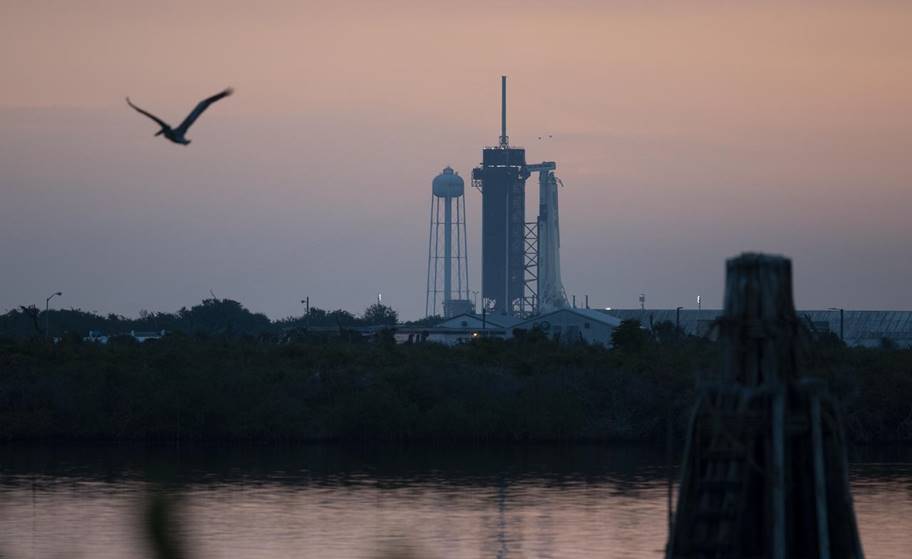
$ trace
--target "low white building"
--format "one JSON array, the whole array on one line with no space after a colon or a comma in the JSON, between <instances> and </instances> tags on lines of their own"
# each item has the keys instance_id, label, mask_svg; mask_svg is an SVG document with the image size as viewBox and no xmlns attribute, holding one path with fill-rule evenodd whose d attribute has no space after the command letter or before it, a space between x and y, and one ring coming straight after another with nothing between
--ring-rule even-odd
<instances>
[{"instance_id":1,"label":"low white building","mask_svg":"<svg viewBox=\"0 0 912 559\"><path fill-rule=\"evenodd\" d=\"M430 342L448 345L456 345L469 342L481 337L505 339L512 336L512 327L522 321L518 318L502 315L480 315L469 313L465 313L442 321L430 327L410 326L398 326L395 336L399 343L411 343Z\"/></svg>"},{"instance_id":2,"label":"low white building","mask_svg":"<svg viewBox=\"0 0 912 559\"><path fill-rule=\"evenodd\" d=\"M527 330L538 329L553 339L568 343L580 341L591 344L598 344L610 347L612 343L612 334L614 330L622 322L618 318L593 309L565 308L532 317L514 326L513 330L523 329Z\"/></svg>"},{"instance_id":3,"label":"low white building","mask_svg":"<svg viewBox=\"0 0 912 559\"><path fill-rule=\"evenodd\" d=\"M490 314L482 315L470 313L465 313L453 317L435 325L435 328L460 329L507 329L507 331L523 321L518 318L510 316L497 314Z\"/></svg>"},{"instance_id":4,"label":"low white building","mask_svg":"<svg viewBox=\"0 0 912 559\"><path fill-rule=\"evenodd\" d=\"M460 328L433 328L424 332L425 336L422 337L422 341L429 342L438 343L446 345L457 345L470 342L478 339L482 337L504 339L508 337L509 332L503 328L490 326L486 329Z\"/></svg>"},{"instance_id":5,"label":"low white building","mask_svg":"<svg viewBox=\"0 0 912 559\"><path fill-rule=\"evenodd\" d=\"M101 344L107 344L109 340L109 336L105 335L100 331L94 330L90 330L88 336L84 337L82 341Z\"/></svg>"},{"instance_id":6,"label":"low white building","mask_svg":"<svg viewBox=\"0 0 912 559\"><path fill-rule=\"evenodd\" d=\"M166 330L147 332L132 330L128 333L116 335L121 336L130 337L140 343L150 340L159 339L167 334ZM83 338L83 341L101 344L103 345L108 343L112 336L106 335L99 331L94 330L90 331L88 336Z\"/></svg>"},{"instance_id":7,"label":"low white building","mask_svg":"<svg viewBox=\"0 0 912 559\"><path fill-rule=\"evenodd\" d=\"M131 330L129 335L134 338L137 342L142 343L148 340L154 340L159 339L167 334L166 330L156 331L145 331L147 332Z\"/></svg>"},{"instance_id":8,"label":"low white building","mask_svg":"<svg viewBox=\"0 0 912 559\"><path fill-rule=\"evenodd\" d=\"M613 330L622 322L618 318L600 311L586 309L564 308L523 320L513 316L464 314L450 318L428 328L399 328L396 336L403 336L402 341L406 341L410 334L415 341L433 342L448 345L455 345L468 342L481 337L508 339L514 337L516 331L523 330L528 331L537 328L549 337L567 343L582 342L610 347Z\"/></svg>"}]
</instances>

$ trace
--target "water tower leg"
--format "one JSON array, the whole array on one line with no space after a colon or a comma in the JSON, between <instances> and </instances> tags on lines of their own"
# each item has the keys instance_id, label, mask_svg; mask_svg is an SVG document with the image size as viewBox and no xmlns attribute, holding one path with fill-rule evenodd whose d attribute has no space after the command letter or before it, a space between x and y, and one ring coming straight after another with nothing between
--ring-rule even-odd
<instances>
[{"instance_id":1,"label":"water tower leg","mask_svg":"<svg viewBox=\"0 0 912 559\"><path fill-rule=\"evenodd\" d=\"M452 298L451 287L452 289L452 198L446 197L444 200L444 279L443 295L444 313L448 318L449 312L450 302Z\"/></svg>"},{"instance_id":2,"label":"water tower leg","mask_svg":"<svg viewBox=\"0 0 912 559\"><path fill-rule=\"evenodd\" d=\"M431 306L431 291L432 287L431 280L431 268L433 259L433 255L432 251L434 235L433 236L434 222L434 208L435 198L432 194L431 198L428 248L427 280L426 281L426 303L425 316L430 316L434 307Z\"/></svg>"}]
</instances>

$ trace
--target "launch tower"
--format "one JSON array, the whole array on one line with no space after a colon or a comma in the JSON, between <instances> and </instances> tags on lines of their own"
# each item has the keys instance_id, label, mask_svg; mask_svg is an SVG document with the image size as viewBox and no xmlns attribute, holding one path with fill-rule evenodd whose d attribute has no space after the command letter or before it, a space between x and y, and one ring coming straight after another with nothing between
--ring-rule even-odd
<instances>
[{"instance_id":1,"label":"launch tower","mask_svg":"<svg viewBox=\"0 0 912 559\"><path fill-rule=\"evenodd\" d=\"M506 127L506 76L502 76L501 135L497 146L483 148L481 165L472 171L473 184L482 192L482 299L493 314L527 314L534 311L526 305L525 290L525 182L529 175L526 165L524 148L510 147Z\"/></svg>"},{"instance_id":2,"label":"launch tower","mask_svg":"<svg viewBox=\"0 0 912 559\"><path fill-rule=\"evenodd\" d=\"M527 165L524 149L510 146L506 130L506 76L502 76L501 136L498 146L483 148L482 165L473 170L473 185L482 192L482 290L483 302L492 313L523 316L568 307L567 298L561 281L560 266L560 244L558 210L558 179L555 175L556 163L551 161ZM536 221L525 222L525 183L531 173L539 173L539 215Z\"/></svg>"}]
</instances>

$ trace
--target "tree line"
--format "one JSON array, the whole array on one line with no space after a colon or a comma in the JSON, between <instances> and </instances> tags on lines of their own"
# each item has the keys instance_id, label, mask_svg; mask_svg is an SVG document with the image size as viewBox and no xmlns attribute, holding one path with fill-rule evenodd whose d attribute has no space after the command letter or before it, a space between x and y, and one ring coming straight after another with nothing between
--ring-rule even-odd
<instances>
[{"instance_id":1,"label":"tree line","mask_svg":"<svg viewBox=\"0 0 912 559\"><path fill-rule=\"evenodd\" d=\"M229 299L209 298L189 308L184 307L174 313L141 311L136 319L115 314L104 315L79 309L58 309L45 311L33 306L21 306L0 315L0 337L17 338L40 337L87 336L90 331L97 331L109 336L136 331L163 331L192 335L265 336L279 336L306 328L351 328L363 326L390 326L398 323L398 313L391 307L378 303L368 306L360 316L341 309L329 311L314 307L301 316L272 320L263 314L250 311L239 302Z\"/></svg>"},{"instance_id":2,"label":"tree line","mask_svg":"<svg viewBox=\"0 0 912 559\"><path fill-rule=\"evenodd\" d=\"M453 348L431 343L399 344L381 335L368 344L359 338L302 336L288 338L282 343L255 336L186 334L179 330L158 340L139 344L129 338L102 346L73 336L51 343L40 337L0 339L0 440L208 441L238 440L282 442L319 440L400 441L663 441L669 424L682 436L699 382L711 379L722 363L718 342L684 335L668 325L648 331L632 320L615 329L612 347L557 342L538 330L520 332L511 340L483 338ZM912 350L899 348L852 348L830 335L808 339L802 359L802 372L824 379L843 407L847 434L852 441L867 443L912 442Z\"/></svg>"}]
</instances>

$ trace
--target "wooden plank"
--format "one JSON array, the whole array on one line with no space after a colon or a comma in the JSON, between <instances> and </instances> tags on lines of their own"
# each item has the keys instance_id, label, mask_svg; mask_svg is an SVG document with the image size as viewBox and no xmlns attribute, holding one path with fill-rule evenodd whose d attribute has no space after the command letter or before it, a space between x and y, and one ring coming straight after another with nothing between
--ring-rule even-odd
<instances>
[{"instance_id":1,"label":"wooden plank","mask_svg":"<svg viewBox=\"0 0 912 559\"><path fill-rule=\"evenodd\" d=\"M777 559L786 559L787 555L786 541L785 464L785 391L781 390L773 399L771 448L772 460L771 484L772 532L772 558Z\"/></svg>"},{"instance_id":2,"label":"wooden plank","mask_svg":"<svg viewBox=\"0 0 912 559\"><path fill-rule=\"evenodd\" d=\"M812 394L810 415L812 438L812 446L814 469L814 479L818 542L818 559L830 559L830 542L828 526L827 493L823 448L823 439L821 425L821 411L820 400L817 394Z\"/></svg>"}]
</instances>

